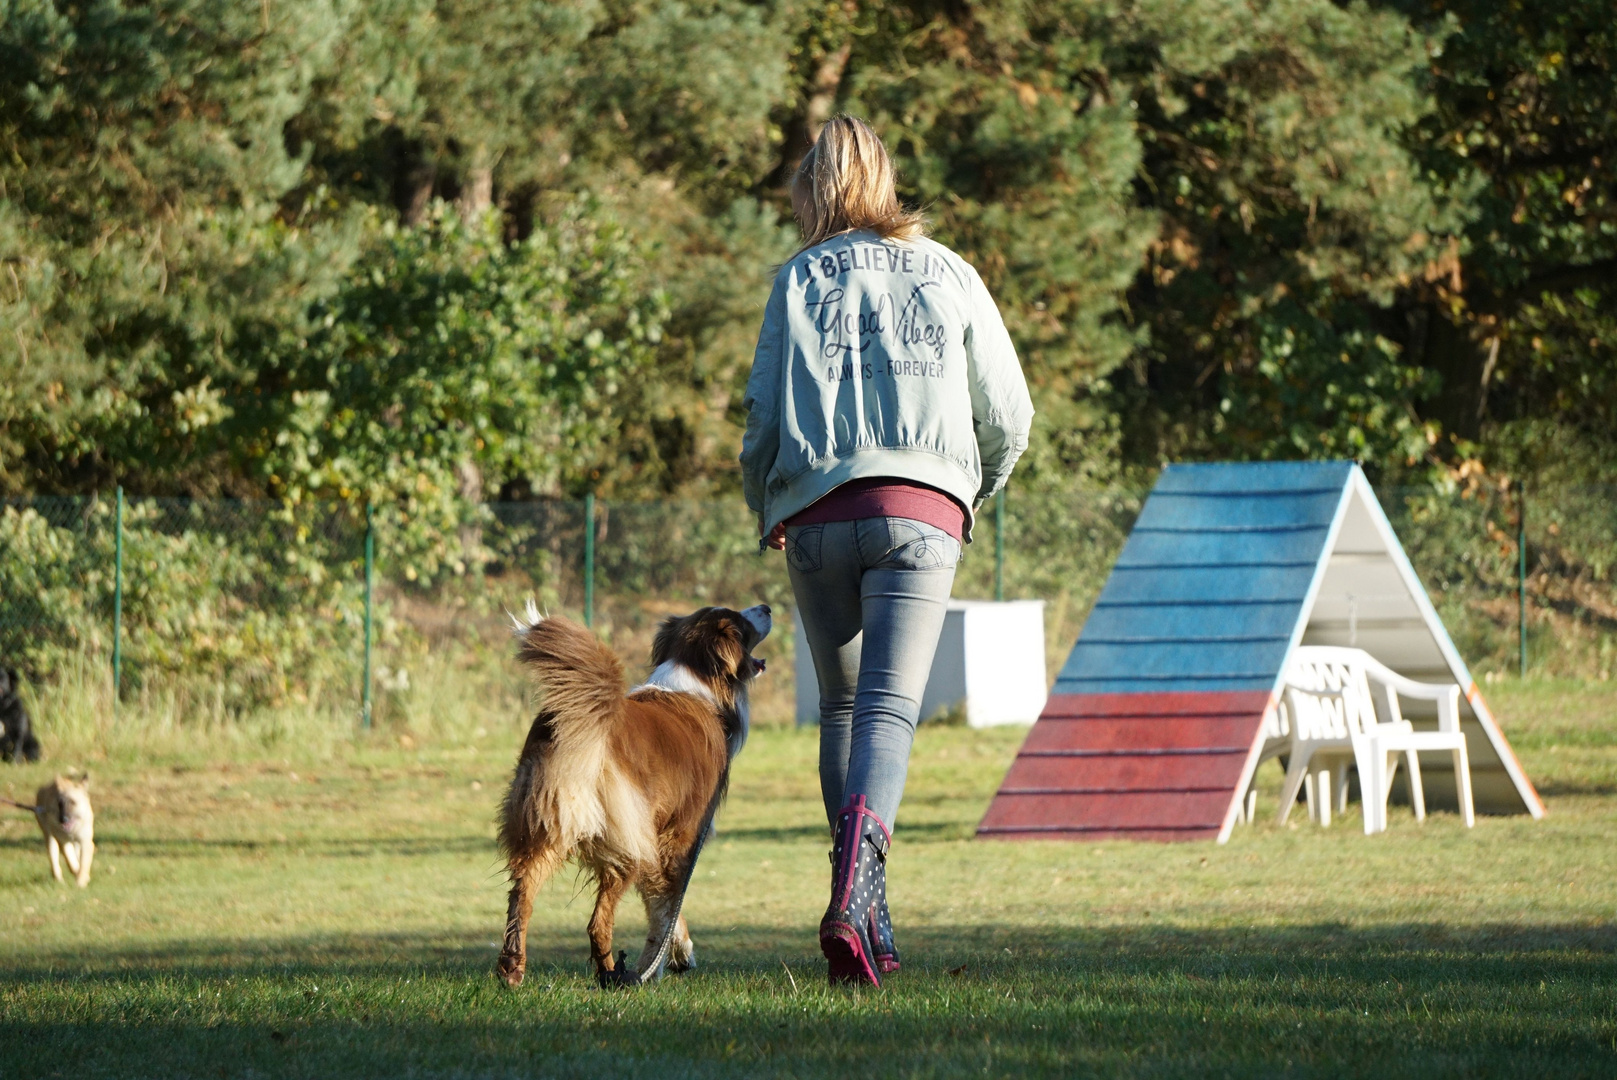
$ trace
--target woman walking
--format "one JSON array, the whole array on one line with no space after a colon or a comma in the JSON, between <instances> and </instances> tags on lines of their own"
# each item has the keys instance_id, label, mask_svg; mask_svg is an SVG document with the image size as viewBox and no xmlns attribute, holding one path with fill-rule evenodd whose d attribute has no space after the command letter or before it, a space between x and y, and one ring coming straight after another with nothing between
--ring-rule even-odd
<instances>
[{"instance_id":1,"label":"woman walking","mask_svg":"<svg viewBox=\"0 0 1617 1080\"><path fill-rule=\"evenodd\" d=\"M833 836L831 901L819 930L832 981L874 985L900 965L885 898L885 867L919 710L961 548L970 539L974 510L1003 487L1026 443L1033 410L1017 357L994 302L973 267L924 235L922 218L899 205L887 149L863 121L840 116L828 123L795 175L791 199L805 242L774 280L746 393L748 420L741 458L746 499L759 518L761 542L783 550L820 688L820 781Z\"/></svg>"}]
</instances>

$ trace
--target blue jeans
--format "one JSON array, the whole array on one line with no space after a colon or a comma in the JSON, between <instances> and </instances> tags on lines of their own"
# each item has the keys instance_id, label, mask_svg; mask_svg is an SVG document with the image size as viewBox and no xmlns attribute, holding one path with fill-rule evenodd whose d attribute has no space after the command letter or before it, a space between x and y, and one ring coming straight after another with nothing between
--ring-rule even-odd
<instances>
[{"instance_id":1,"label":"blue jeans","mask_svg":"<svg viewBox=\"0 0 1617 1080\"><path fill-rule=\"evenodd\" d=\"M911 746L960 551L960 542L934 526L904 518L875 517L853 521L797 526L785 530L788 570L820 687L820 780L828 821L832 821L850 796L863 793L869 806L891 827L903 792Z\"/></svg>"}]
</instances>

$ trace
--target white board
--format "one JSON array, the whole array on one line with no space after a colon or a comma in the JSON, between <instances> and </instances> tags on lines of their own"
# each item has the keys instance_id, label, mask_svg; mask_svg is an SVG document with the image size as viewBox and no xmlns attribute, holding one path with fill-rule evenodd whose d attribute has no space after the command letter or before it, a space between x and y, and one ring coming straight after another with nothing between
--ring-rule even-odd
<instances>
[{"instance_id":1,"label":"white board","mask_svg":"<svg viewBox=\"0 0 1617 1080\"><path fill-rule=\"evenodd\" d=\"M967 725L977 728L1010 724L1033 724L1042 710L1048 694L1044 650L1043 600L989 601L950 600L919 713L923 721L963 706ZM793 609L797 723L816 724L819 719L819 687L799 614Z\"/></svg>"}]
</instances>

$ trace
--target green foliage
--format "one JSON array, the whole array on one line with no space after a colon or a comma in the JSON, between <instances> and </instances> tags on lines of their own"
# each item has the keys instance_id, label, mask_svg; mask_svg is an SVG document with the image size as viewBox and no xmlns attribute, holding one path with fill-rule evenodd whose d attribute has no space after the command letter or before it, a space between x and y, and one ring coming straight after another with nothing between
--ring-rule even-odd
<instances>
[{"instance_id":1,"label":"green foliage","mask_svg":"<svg viewBox=\"0 0 1617 1080\"><path fill-rule=\"evenodd\" d=\"M760 297L767 298L774 271L793 252L798 236L795 226L783 223L775 208L751 198L738 198L721 210L704 211L688 200L672 197L666 184L640 184L619 193L614 213L647 239L649 274L665 291L669 307L663 340L645 377L624 385L618 399L620 422L617 443L600 447L586 480L604 495L636 497L703 496L732 492L739 483L734 468L745 420L739 408L757 340Z\"/></svg>"},{"instance_id":2,"label":"green foliage","mask_svg":"<svg viewBox=\"0 0 1617 1080\"><path fill-rule=\"evenodd\" d=\"M5 506L0 514L0 596L5 598L4 618L0 618L0 654L32 674L56 674L61 656L83 651L110 651L110 600L113 589L113 560L103 544L88 531L106 523L94 507L47 507L60 511L52 515L34 508Z\"/></svg>"},{"instance_id":3,"label":"green foliage","mask_svg":"<svg viewBox=\"0 0 1617 1080\"><path fill-rule=\"evenodd\" d=\"M0 28L0 260L6 264L8 330L0 342L0 485L8 489L81 489L130 471L232 486L207 465L186 414L190 400L236 368L234 329L243 319L295 324L311 291L318 292L352 253L352 237L341 213L323 219L284 214L280 200L303 179L305 161L282 140L283 127L306 103L344 14L321 0L274 12L205 0L129 6L107 0L65 8L24 0L6 5Z\"/></svg>"},{"instance_id":4,"label":"green foliage","mask_svg":"<svg viewBox=\"0 0 1617 1080\"><path fill-rule=\"evenodd\" d=\"M1144 199L1161 215L1162 231L1130 296L1151 334L1129 377L1117 380L1119 395L1131 405L1129 439L1133 453L1232 457L1362 457L1373 466L1402 467L1425 452L1420 425L1405 404L1429 384L1425 373L1408 365L1393 342L1379 338L1368 314L1388 302L1444 250L1444 238L1463 222L1463 205L1431 183L1404 143L1405 132L1432 109L1417 83L1432 43L1395 16L1308 0L1262 4L1250 20L1239 17L1245 5L1202 5L1189 17L1180 4L1142 12L1160 44L1133 64L1145 153Z\"/></svg>"},{"instance_id":5,"label":"green foliage","mask_svg":"<svg viewBox=\"0 0 1617 1080\"><path fill-rule=\"evenodd\" d=\"M355 686L362 599L356 558L361 526L324 506L292 510L264 504L138 500L127 504L124 520L122 640L124 688L131 697L165 694L188 700L204 691L212 707L234 713L309 698L326 681ZM114 506L105 499L67 505L0 509L0 596L7 597L0 625L0 653L38 678L56 678L87 656L110 671L114 577Z\"/></svg>"},{"instance_id":6,"label":"green foliage","mask_svg":"<svg viewBox=\"0 0 1617 1080\"><path fill-rule=\"evenodd\" d=\"M1099 5L1076 3L975 11L924 3L874 8L852 51L849 108L872 118L892 146L909 195L932 214L938 239L956 248L982 272L1018 343L1042 417L1031 465L1107 472L1107 413L1090 399L1096 384L1126 359L1139 336L1118 317L1121 298L1155 232L1155 216L1134 206L1131 188L1141 160L1131 101L1106 93L1105 43L1131 29L1110 23Z\"/></svg>"},{"instance_id":7,"label":"green foliage","mask_svg":"<svg viewBox=\"0 0 1617 1080\"><path fill-rule=\"evenodd\" d=\"M1434 49L1427 81L1437 106L1410 128L1407 138L1436 185L1465 193L1467 222L1458 240L1459 258L1399 300L1404 326L1392 329L1412 360L1442 375L1442 394L1426 396L1419 406L1496 466L1518 474L1561 470L1588 455L1610 462L1617 423L1617 370L1612 351L1617 331L1617 65L1617 34L1609 2L1582 0L1500 4L1476 0L1386 4L1443 34L1441 49Z\"/></svg>"},{"instance_id":8,"label":"green foliage","mask_svg":"<svg viewBox=\"0 0 1617 1080\"><path fill-rule=\"evenodd\" d=\"M526 0L491 7L458 0L294 0L246 8L213 0L97 0L79 5L0 1L0 493L184 495L272 500L289 527L331 500L353 521L374 502L392 575L417 587L535 556L484 504L501 498L722 499L734 494L741 397L770 275L795 242L783 183L822 121L838 109L867 115L893 147L905 196L985 275L1017 343L1040 410L1013 511L1030 535L1091 537L1084 554L1053 556L1025 584L1057 599L1093 576L1123 519L1087 510L1086 489L1130 490L1164 459L1358 457L1383 479L1437 482L1483 469L1558 484L1605 483L1617 465L1617 333L1613 43L1609 4L1293 0L1060 0L1048 4L838 0ZM99 533L57 534L10 523L0 574L72 623L104 600L79 549ZM211 549L195 540L156 559L222 612L276 556L269 548ZM743 523L651 526L724 564L747 542ZM219 641L208 612L162 617L160 658L184 632ZM150 670L225 670L240 653L198 647ZM317 638L289 625L276 657L307 656ZM555 583L565 548L549 541L535 581ZM621 572L653 590L681 581L625 562ZM286 584L299 605L330 606L319 586Z\"/></svg>"},{"instance_id":9,"label":"green foliage","mask_svg":"<svg viewBox=\"0 0 1617 1080\"><path fill-rule=\"evenodd\" d=\"M863 10L848 29L847 105L874 118L893 146L910 195L933 213L940 236L983 269L1022 351L1043 417L1028 465L1057 474L1114 475L1118 460L1148 465L1184 454L1244 457L1352 455L1402 468L1428 454L1428 427L1407 406L1437 381L1406 361L1371 316L1442 256L1465 216L1457 192L1433 185L1404 141L1407 130L1432 111L1418 81L1434 43L1397 17L1313 0L1261 4L1094 3L971 8L911 3ZM823 54L827 27L812 21L807 44Z\"/></svg>"},{"instance_id":10,"label":"green foliage","mask_svg":"<svg viewBox=\"0 0 1617 1080\"><path fill-rule=\"evenodd\" d=\"M1475 476L1444 491L1428 486L1382 491L1381 499L1395 529L1463 657L1474 671L1497 673L1519 670L1521 555L1518 539L1524 502L1520 487L1479 484ZM1617 667L1617 515L1611 486L1530 488L1525 497L1528 660L1531 672L1541 675L1608 678Z\"/></svg>"},{"instance_id":11,"label":"green foliage","mask_svg":"<svg viewBox=\"0 0 1617 1080\"><path fill-rule=\"evenodd\" d=\"M219 429L221 448L257 474L267 491L290 504L329 499L375 502L391 529L390 542L412 579L435 577L446 564L461 572L479 557L457 535L499 483L519 479L535 491L554 492L586 475L605 447L615 446L615 401L625 385L646 377L667 311L662 295L646 281L643 254L622 228L593 219L581 204L519 243L505 244L492 217L465 224L441 204L428 225L407 230L386 224L333 296L311 306L306 334L295 336L265 325L258 339L263 357L249 367L256 375L229 396L234 418Z\"/></svg>"},{"instance_id":12,"label":"green foliage","mask_svg":"<svg viewBox=\"0 0 1617 1080\"><path fill-rule=\"evenodd\" d=\"M1067 0L1051 5L604 0L483 6L452 0L303 0L254 11L202 0L61 7L11 0L1 23L0 317L0 487L8 492L90 490L121 479L146 492L358 498L420 482L422 503L499 490L720 493L732 487L740 391L768 271L792 244L780 184L822 118L840 108L868 115L894 147L905 192L987 277L1021 350L1042 414L1028 470L1103 480L1177 456L1355 455L1393 475L1443 463L1483 445L1497 468L1548 468L1558 440L1530 444L1547 416L1603 446L1609 432L1612 257L1611 31L1600 3L1568 0L1530 10L1475 3L1338 5L1322 0ZM496 353L557 341L538 284L577 271L563 235L599 228L617 284L556 302L612 339L583 386L506 394ZM425 515L439 531L470 513L444 505ZM435 359L382 364L433 339ZM372 336L371 309L411 340ZM467 563L445 544L421 568ZM546 360L564 381L577 356ZM416 410L390 429L389 408ZM417 282L399 266L423 259Z\"/></svg>"},{"instance_id":13,"label":"green foliage","mask_svg":"<svg viewBox=\"0 0 1617 1080\"><path fill-rule=\"evenodd\" d=\"M1435 433L1402 405L1433 379L1420 368L1404 364L1397 345L1363 325L1336 325L1288 299L1263 309L1250 323L1256 353L1251 369L1219 381L1225 395L1206 430L1210 440L1244 446L1250 456L1261 458L1343 458L1382 463L1393 467L1415 465L1426 453ZM1351 308L1340 322L1350 322Z\"/></svg>"}]
</instances>

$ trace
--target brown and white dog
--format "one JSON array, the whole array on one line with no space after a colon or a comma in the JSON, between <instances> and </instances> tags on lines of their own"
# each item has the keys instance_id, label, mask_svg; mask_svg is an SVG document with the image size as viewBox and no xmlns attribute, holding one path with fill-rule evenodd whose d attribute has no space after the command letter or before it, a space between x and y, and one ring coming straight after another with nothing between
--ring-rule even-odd
<instances>
[{"instance_id":1,"label":"brown and white dog","mask_svg":"<svg viewBox=\"0 0 1617 1080\"><path fill-rule=\"evenodd\" d=\"M648 916L648 939L638 967L653 962L678 908L691 854L705 823L707 811L748 731L748 686L765 665L750 654L771 630L770 607L761 604L741 612L712 606L663 622L652 648L652 673L646 682L626 692L622 662L589 630L565 618L542 616L530 601L525 621L515 618L519 657L543 691L539 712L531 726L503 806L500 834L511 881L507 924L497 972L512 987L524 981L527 933L535 892L571 857L596 880L597 897L588 932L598 979L615 970L612 941L617 906L631 884L640 891ZM681 915L666 966L678 972L694 967L694 948Z\"/></svg>"}]
</instances>

